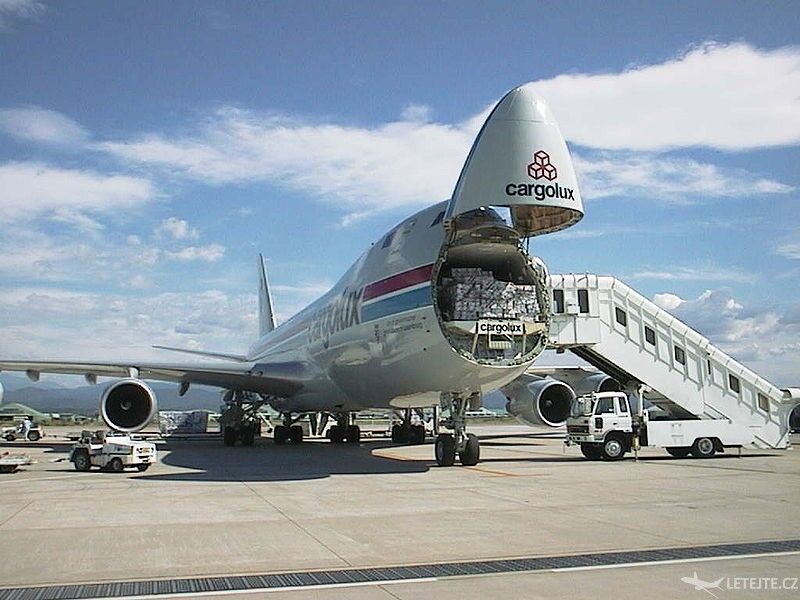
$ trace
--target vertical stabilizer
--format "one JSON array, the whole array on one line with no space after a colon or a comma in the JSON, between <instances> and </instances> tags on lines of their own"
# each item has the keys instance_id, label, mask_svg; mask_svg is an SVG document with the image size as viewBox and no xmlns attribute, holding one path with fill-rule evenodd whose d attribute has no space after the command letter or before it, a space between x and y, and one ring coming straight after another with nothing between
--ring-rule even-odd
<instances>
[{"instance_id":1,"label":"vertical stabilizer","mask_svg":"<svg viewBox=\"0 0 800 600\"><path fill-rule=\"evenodd\" d=\"M263 255L259 254L258 266L259 270L259 304L258 311L259 335L260 337L275 329L275 321L271 294L269 288L266 270Z\"/></svg>"}]
</instances>

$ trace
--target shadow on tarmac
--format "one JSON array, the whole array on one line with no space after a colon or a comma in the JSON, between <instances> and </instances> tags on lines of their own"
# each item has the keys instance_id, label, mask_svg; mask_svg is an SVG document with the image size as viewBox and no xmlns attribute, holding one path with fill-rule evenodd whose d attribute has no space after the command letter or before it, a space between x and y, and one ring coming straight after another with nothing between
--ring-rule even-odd
<instances>
[{"instance_id":1,"label":"shadow on tarmac","mask_svg":"<svg viewBox=\"0 0 800 600\"><path fill-rule=\"evenodd\" d=\"M426 472L434 462L431 449L431 460L406 460L372 454L376 450L397 447L393 442L367 440L358 445L340 444L335 445L323 440L306 441L299 445L275 445L270 438L261 438L253 447L225 447L220 440L212 441L170 441L159 447L159 465L154 470L134 478L154 481L247 482L292 481L324 478L333 475L364 474L419 473ZM164 466L191 469L190 471L160 473Z\"/></svg>"}]
</instances>

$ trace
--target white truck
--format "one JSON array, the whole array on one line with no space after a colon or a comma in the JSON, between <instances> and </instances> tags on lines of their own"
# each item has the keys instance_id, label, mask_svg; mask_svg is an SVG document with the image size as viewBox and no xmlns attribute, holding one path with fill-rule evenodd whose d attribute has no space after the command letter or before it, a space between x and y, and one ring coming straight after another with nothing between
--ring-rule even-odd
<instances>
[{"instance_id":1,"label":"white truck","mask_svg":"<svg viewBox=\"0 0 800 600\"><path fill-rule=\"evenodd\" d=\"M73 445L70 455L70 460L77 471L89 471L92 467L96 467L115 472L121 472L127 467L133 467L142 472L147 470L158 459L155 444L133 438L129 435L117 432L92 431L83 431L79 440Z\"/></svg>"},{"instance_id":2,"label":"white truck","mask_svg":"<svg viewBox=\"0 0 800 600\"><path fill-rule=\"evenodd\" d=\"M652 419L646 411L639 415L633 413L625 392L599 392L578 397L573 402L570 416L567 420L567 436L565 442L566 446L579 445L582 453L588 460L619 460L628 452L641 447L653 447L664 448L671 456L707 458L727 448L740 448L753 442L753 435L746 427L725 419Z\"/></svg>"}]
</instances>

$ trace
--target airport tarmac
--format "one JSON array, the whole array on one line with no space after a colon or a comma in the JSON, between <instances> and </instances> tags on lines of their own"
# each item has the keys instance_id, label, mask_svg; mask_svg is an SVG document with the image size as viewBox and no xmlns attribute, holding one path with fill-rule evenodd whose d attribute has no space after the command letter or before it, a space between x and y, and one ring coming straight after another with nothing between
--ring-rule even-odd
<instances>
[{"instance_id":1,"label":"airport tarmac","mask_svg":"<svg viewBox=\"0 0 800 600\"><path fill-rule=\"evenodd\" d=\"M266 438L251 448L225 448L218 439L160 442L160 463L145 473L75 472L65 458L70 443L49 437L36 444L3 444L1 450L26 451L40 461L16 474L0 475L0 588L318 571L330 571L465 561L490 561L495 574L393 579L269 591L256 588L231 597L342 598L549 598L553 597L698 598L708 595L681 580L694 574L706 581L728 578L713 593L720 597L800 597L800 587L791 580L800 576L800 551L738 552L731 556L701 556L686 562L696 546L800 539L800 453L796 450L735 452L706 460L672 458L662 451L643 451L639 461L587 462L573 448L564 453L559 435L512 425L482 425L471 428L482 438L482 462L474 467L436 468L431 445L400 446L376 437L355 447L314 440L299 446L275 446ZM684 549L675 560L665 554L657 560L504 573L502 559L575 557L623 550ZM769 590L755 590L734 578L770 578Z\"/></svg>"}]
</instances>

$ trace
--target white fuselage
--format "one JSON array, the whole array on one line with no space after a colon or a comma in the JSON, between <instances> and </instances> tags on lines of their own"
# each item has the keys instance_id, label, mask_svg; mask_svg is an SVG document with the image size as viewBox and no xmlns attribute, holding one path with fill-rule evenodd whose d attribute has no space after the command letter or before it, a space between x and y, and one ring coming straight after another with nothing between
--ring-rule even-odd
<instances>
[{"instance_id":1,"label":"white fuselage","mask_svg":"<svg viewBox=\"0 0 800 600\"><path fill-rule=\"evenodd\" d=\"M420 407L437 405L443 392L469 395L491 391L513 380L529 366L533 359L511 366L481 365L464 357L453 348L440 328L433 302L432 271L445 239L441 215L448 203L442 202L409 217L377 241L362 255L329 292L259 340L249 350L247 359L259 365L300 361L308 367L301 377L305 382L301 391L291 398L275 400L277 410L305 411L320 410L356 410L364 408Z\"/></svg>"}]
</instances>

